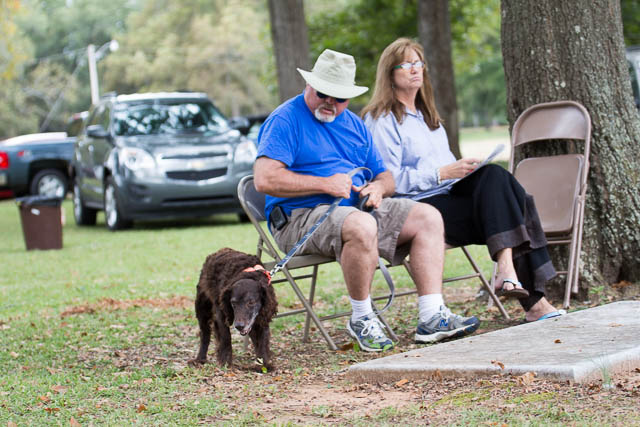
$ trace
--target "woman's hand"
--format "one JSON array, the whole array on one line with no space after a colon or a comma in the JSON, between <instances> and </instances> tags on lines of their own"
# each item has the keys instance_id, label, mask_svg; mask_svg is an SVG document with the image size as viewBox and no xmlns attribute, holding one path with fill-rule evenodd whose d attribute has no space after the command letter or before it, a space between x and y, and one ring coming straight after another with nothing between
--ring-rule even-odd
<instances>
[{"instance_id":1,"label":"woman's hand","mask_svg":"<svg viewBox=\"0 0 640 427\"><path fill-rule=\"evenodd\" d=\"M473 171L482 160L475 158L464 158L455 162L440 168L440 177L442 181L449 179L454 179L461 178Z\"/></svg>"}]
</instances>

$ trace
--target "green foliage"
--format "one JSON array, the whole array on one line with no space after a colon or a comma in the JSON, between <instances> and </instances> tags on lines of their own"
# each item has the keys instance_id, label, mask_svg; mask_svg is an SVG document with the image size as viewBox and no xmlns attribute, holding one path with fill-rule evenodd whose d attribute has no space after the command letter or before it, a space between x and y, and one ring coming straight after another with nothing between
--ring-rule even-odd
<instances>
[{"instance_id":1,"label":"green foliage","mask_svg":"<svg viewBox=\"0 0 640 427\"><path fill-rule=\"evenodd\" d=\"M308 18L310 53L312 57L312 64L325 47L351 54L356 58L357 66L356 82L361 85L368 86L371 90L353 101L363 107L369 99L373 89L378 58L385 47L400 36L417 38L417 6L415 0L399 2L392 0L364 0L350 3L342 9L321 12Z\"/></svg>"},{"instance_id":2,"label":"green foliage","mask_svg":"<svg viewBox=\"0 0 640 427\"><path fill-rule=\"evenodd\" d=\"M499 0L479 1L454 0L450 2L450 13L452 37L452 48L459 110L464 124L490 124L494 121L504 122L506 95L499 38L500 27ZM385 47L399 37L417 38L417 0L410 0L401 2L390 0L360 0L332 10L322 9L309 16L309 35L313 62L323 49L329 48L348 53L354 56L357 62L357 83L373 88L378 58ZM372 90L354 100L356 109L366 104L372 95Z\"/></svg>"},{"instance_id":3,"label":"green foliage","mask_svg":"<svg viewBox=\"0 0 640 427\"><path fill-rule=\"evenodd\" d=\"M275 73L268 34L266 9L258 6L257 0L246 2L235 0L213 2L194 0L189 2L147 2L141 10L130 15L127 21L127 29L119 35L120 49L108 57L101 65L105 90L114 90L120 93L178 90L185 89L207 92L226 114L235 115L269 111L275 104L275 87L264 83L275 80Z\"/></svg>"},{"instance_id":4,"label":"green foliage","mask_svg":"<svg viewBox=\"0 0 640 427\"><path fill-rule=\"evenodd\" d=\"M25 37L24 38L14 20L25 10L21 6L19 0L3 0L0 4L0 83L6 83L15 77L18 73L21 66L28 58L31 47Z\"/></svg>"},{"instance_id":5,"label":"green foliage","mask_svg":"<svg viewBox=\"0 0 640 427\"><path fill-rule=\"evenodd\" d=\"M640 2L637 0L621 0L621 11L623 23L623 30L626 46L636 45L640 45Z\"/></svg>"}]
</instances>

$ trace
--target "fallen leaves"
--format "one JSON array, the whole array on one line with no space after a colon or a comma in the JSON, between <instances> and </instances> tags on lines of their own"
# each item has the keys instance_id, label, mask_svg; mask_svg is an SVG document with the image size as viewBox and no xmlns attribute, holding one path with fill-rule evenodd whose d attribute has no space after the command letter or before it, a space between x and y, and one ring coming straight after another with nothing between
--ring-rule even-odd
<instances>
[{"instance_id":1,"label":"fallen leaves","mask_svg":"<svg viewBox=\"0 0 640 427\"><path fill-rule=\"evenodd\" d=\"M516 377L517 384L523 386L527 386L532 385L534 381L536 376L536 372L527 372L524 374Z\"/></svg>"},{"instance_id":2,"label":"fallen leaves","mask_svg":"<svg viewBox=\"0 0 640 427\"><path fill-rule=\"evenodd\" d=\"M68 389L69 388L64 386L58 385L54 385L56 386L52 386L50 389L56 393L60 394L64 394Z\"/></svg>"},{"instance_id":3,"label":"fallen leaves","mask_svg":"<svg viewBox=\"0 0 640 427\"><path fill-rule=\"evenodd\" d=\"M496 360L492 360L491 363L492 364L497 366L502 370L506 369L505 368L505 365L501 362Z\"/></svg>"},{"instance_id":4,"label":"fallen leaves","mask_svg":"<svg viewBox=\"0 0 640 427\"><path fill-rule=\"evenodd\" d=\"M401 387L408 383L409 381L406 379L402 379L398 381L395 384L396 387Z\"/></svg>"},{"instance_id":5,"label":"fallen leaves","mask_svg":"<svg viewBox=\"0 0 640 427\"><path fill-rule=\"evenodd\" d=\"M147 410L147 407L143 404L139 404L137 408L137 412L139 413L143 412Z\"/></svg>"},{"instance_id":6,"label":"fallen leaves","mask_svg":"<svg viewBox=\"0 0 640 427\"><path fill-rule=\"evenodd\" d=\"M619 289L627 287L632 285L632 283L628 281L624 280L620 281L611 285L612 288Z\"/></svg>"}]
</instances>

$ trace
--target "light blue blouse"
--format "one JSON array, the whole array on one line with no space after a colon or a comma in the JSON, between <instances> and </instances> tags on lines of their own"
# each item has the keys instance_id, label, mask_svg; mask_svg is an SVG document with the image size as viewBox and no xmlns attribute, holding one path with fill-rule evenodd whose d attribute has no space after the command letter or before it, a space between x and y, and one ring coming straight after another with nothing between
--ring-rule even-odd
<instances>
[{"instance_id":1,"label":"light blue blouse","mask_svg":"<svg viewBox=\"0 0 640 427\"><path fill-rule=\"evenodd\" d=\"M428 195L448 194L451 180L445 180L438 187L436 169L456 161L455 157L449 148L446 132L442 125L432 131L426 124L420 111L416 113L407 110L402 123L398 123L393 114L388 113L373 120L369 113L365 117L365 124L369 130L387 168L392 174L395 180L396 188L396 195L417 198L422 198L421 194L428 191Z\"/></svg>"}]
</instances>

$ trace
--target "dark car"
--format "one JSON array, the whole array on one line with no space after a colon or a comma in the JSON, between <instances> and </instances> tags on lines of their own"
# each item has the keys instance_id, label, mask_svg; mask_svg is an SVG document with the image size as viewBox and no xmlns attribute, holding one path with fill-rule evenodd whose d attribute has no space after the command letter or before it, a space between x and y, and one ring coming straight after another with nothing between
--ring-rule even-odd
<instances>
[{"instance_id":1,"label":"dark car","mask_svg":"<svg viewBox=\"0 0 640 427\"><path fill-rule=\"evenodd\" d=\"M73 154L75 137L69 137L66 132L46 132L48 133L29 134L10 138L0 142L0 192L18 197L27 194L31 194L62 198L66 195L68 184L68 166Z\"/></svg>"},{"instance_id":2,"label":"dark car","mask_svg":"<svg viewBox=\"0 0 640 427\"><path fill-rule=\"evenodd\" d=\"M251 173L256 153L255 144L235 130L204 93L181 92L177 93L156 93L110 96L103 97L91 111L84 128L76 143L71 172L74 184L74 216L79 225L95 224L97 210L104 210L108 229L115 230L130 227L133 221L149 219L206 216L219 213L234 212L245 218L237 197L237 184L242 177Z\"/></svg>"},{"instance_id":3,"label":"dark car","mask_svg":"<svg viewBox=\"0 0 640 427\"><path fill-rule=\"evenodd\" d=\"M51 132L23 135L0 141L0 197L22 196L28 194L38 195L61 198L65 196L69 186L69 165L72 158L77 134L88 112L82 112L72 115L67 124L66 132Z\"/></svg>"},{"instance_id":4,"label":"dark car","mask_svg":"<svg viewBox=\"0 0 640 427\"><path fill-rule=\"evenodd\" d=\"M640 110L640 46L633 46L626 49L626 57L628 62L633 94L636 105Z\"/></svg>"}]
</instances>

